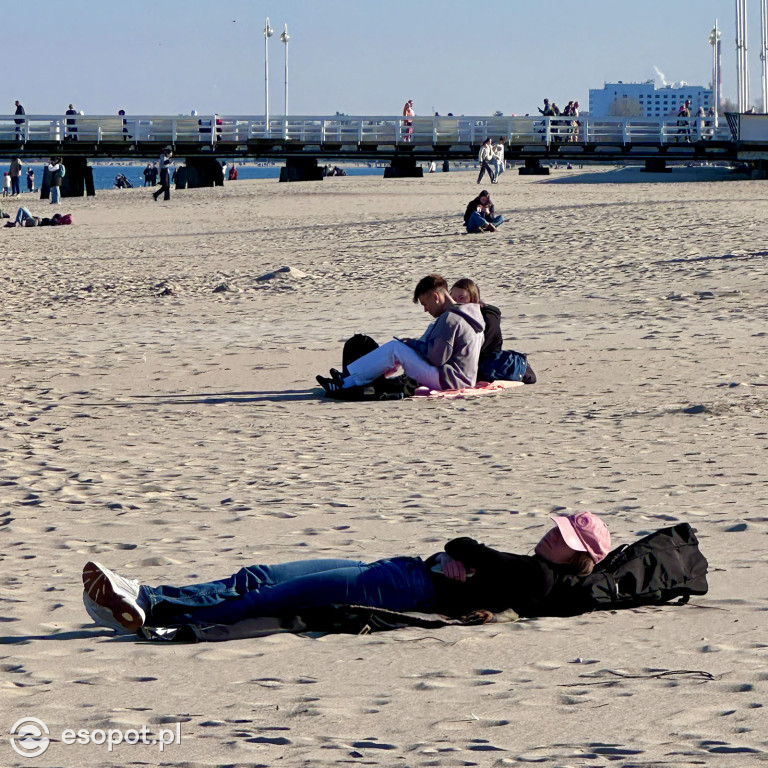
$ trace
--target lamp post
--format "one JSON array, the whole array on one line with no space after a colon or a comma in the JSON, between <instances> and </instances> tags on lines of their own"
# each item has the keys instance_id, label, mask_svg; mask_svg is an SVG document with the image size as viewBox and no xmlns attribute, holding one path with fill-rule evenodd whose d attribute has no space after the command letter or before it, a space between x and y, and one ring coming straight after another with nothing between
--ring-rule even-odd
<instances>
[{"instance_id":1,"label":"lamp post","mask_svg":"<svg viewBox=\"0 0 768 768\"><path fill-rule=\"evenodd\" d=\"M761 0L761 47L762 75L762 113L768 113L768 2Z\"/></svg>"},{"instance_id":2,"label":"lamp post","mask_svg":"<svg viewBox=\"0 0 768 768\"><path fill-rule=\"evenodd\" d=\"M274 32L269 23L269 19L267 16L264 30L265 44L265 134L269 135L269 95L268 66L268 39L272 36Z\"/></svg>"},{"instance_id":3,"label":"lamp post","mask_svg":"<svg viewBox=\"0 0 768 768\"><path fill-rule=\"evenodd\" d=\"M718 24L716 19L715 25L709 36L709 42L713 48L713 95L714 117L714 128L717 129L720 104L720 81L721 77L720 70L720 42L721 34L718 28Z\"/></svg>"},{"instance_id":4,"label":"lamp post","mask_svg":"<svg viewBox=\"0 0 768 768\"><path fill-rule=\"evenodd\" d=\"M284 26L284 31L281 33L280 38L281 42L285 45L285 65L284 88L284 113L287 118L288 112L288 43L290 39L287 28L287 22Z\"/></svg>"},{"instance_id":5,"label":"lamp post","mask_svg":"<svg viewBox=\"0 0 768 768\"><path fill-rule=\"evenodd\" d=\"M737 60L737 104L739 113L745 112L749 107L749 80L747 50L747 29L746 0L736 0L736 38Z\"/></svg>"}]
</instances>

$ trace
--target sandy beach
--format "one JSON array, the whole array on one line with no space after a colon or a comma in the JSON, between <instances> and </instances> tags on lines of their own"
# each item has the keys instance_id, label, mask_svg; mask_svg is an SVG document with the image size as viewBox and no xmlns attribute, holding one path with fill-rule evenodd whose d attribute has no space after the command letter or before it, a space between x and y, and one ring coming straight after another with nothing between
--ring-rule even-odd
<instances>
[{"instance_id":1,"label":"sandy beach","mask_svg":"<svg viewBox=\"0 0 768 768\"><path fill-rule=\"evenodd\" d=\"M491 194L507 221L495 235L465 236L460 214L478 190L473 173L432 174L416 180L344 177L309 183L238 181L217 189L173 191L170 203L153 202L148 189L114 190L59 206L75 220L71 227L3 230L0 386L0 559L2 563L0 764L11 766L473 766L758 766L768 762L768 491L765 485L768 311L768 199L764 180L690 181L684 172L622 184L621 173L592 170L587 183L564 183L565 170L546 178L505 173ZM148 583L182 584L226 576L245 564L332 556L371 559L395 554L428 556L454 536L468 535L503 550L527 553L549 526L550 514L590 508L606 519L616 545L682 520L694 525L710 565L710 593L682 605L467 627L314 637L284 635L216 644L151 644L95 627L82 606L81 567L91 558ZM323 398L313 377L340 363L342 341L358 330L379 339L421 334L429 318L410 299L419 277L434 272L477 280L484 298L501 308L506 347L527 352L540 381L497 396L454 400L340 404ZM181 743L166 746L63 744L63 729L177 729ZM15 754L8 740L12 725L27 716L46 723L53 743L34 760ZM50 215L50 204L24 196L33 215ZM304 274L259 278L285 265Z\"/></svg>"}]
</instances>

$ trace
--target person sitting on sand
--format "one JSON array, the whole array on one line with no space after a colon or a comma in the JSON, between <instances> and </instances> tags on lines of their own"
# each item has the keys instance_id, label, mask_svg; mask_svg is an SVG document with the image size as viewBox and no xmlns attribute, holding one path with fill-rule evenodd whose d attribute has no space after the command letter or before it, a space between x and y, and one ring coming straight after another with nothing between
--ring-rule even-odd
<instances>
[{"instance_id":1,"label":"person sitting on sand","mask_svg":"<svg viewBox=\"0 0 768 768\"><path fill-rule=\"evenodd\" d=\"M88 562L82 571L85 609L97 624L122 632L135 632L142 627L163 627L205 623L229 625L254 617L298 615L304 610L337 604L366 606L398 611L427 611L457 618L479 609L496 613L511 609L521 616L531 616L568 613L568 577L588 575L610 551L610 534L604 522L590 511L552 518L556 525L536 545L533 556L499 552L468 537L455 538L424 562L420 557L393 557L370 562L341 559L323 559L244 567L225 579L179 587L167 585L152 587L123 577L94 561Z\"/></svg>"},{"instance_id":2,"label":"person sitting on sand","mask_svg":"<svg viewBox=\"0 0 768 768\"><path fill-rule=\"evenodd\" d=\"M451 297L459 304L479 304L485 325L484 340L479 354L478 371L478 380L491 382L499 379L521 381L526 384L536 383L536 374L528 363L526 355L512 350L502 350L503 338L500 324L501 312L498 308L481 301L479 288L475 282L467 277L456 281L450 291Z\"/></svg>"},{"instance_id":3,"label":"person sitting on sand","mask_svg":"<svg viewBox=\"0 0 768 768\"><path fill-rule=\"evenodd\" d=\"M419 339L393 339L349 364L346 376L332 368L330 377L316 376L329 398L346 399L345 390L364 386L400 366L408 377L433 390L458 389L476 384L478 358L483 339L484 324L479 306L475 304L459 305L450 297L446 280L436 273L421 278L414 291L413 301L422 305L425 311L436 319Z\"/></svg>"},{"instance_id":4,"label":"person sitting on sand","mask_svg":"<svg viewBox=\"0 0 768 768\"><path fill-rule=\"evenodd\" d=\"M487 190L482 190L479 195L468 203L464 215L464 221L467 233L495 232L497 227L504 221L503 216L495 214L495 208L493 203Z\"/></svg>"}]
</instances>

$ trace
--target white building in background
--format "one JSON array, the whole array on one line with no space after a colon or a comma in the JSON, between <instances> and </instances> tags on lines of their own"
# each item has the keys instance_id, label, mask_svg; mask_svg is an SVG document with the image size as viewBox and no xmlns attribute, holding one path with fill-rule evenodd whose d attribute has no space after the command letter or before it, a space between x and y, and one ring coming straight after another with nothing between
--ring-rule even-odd
<instances>
[{"instance_id":1,"label":"white building in background","mask_svg":"<svg viewBox=\"0 0 768 768\"><path fill-rule=\"evenodd\" d=\"M680 105L689 99L691 103L691 113L694 117L700 105L707 111L713 103L713 92L711 88L680 83L670 84L656 89L656 82L652 79L642 83L605 83L603 89L589 89L589 115L595 117L636 114L635 110L639 104L641 116L658 118L676 115Z\"/></svg>"}]
</instances>

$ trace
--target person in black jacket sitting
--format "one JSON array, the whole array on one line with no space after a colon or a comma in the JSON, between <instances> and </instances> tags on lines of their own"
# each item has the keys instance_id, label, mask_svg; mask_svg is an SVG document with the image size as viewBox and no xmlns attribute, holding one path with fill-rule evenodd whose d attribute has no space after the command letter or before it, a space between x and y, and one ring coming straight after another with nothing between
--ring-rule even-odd
<instances>
[{"instance_id":1,"label":"person in black jacket sitting","mask_svg":"<svg viewBox=\"0 0 768 768\"><path fill-rule=\"evenodd\" d=\"M433 555L425 561L418 557L393 557L369 563L351 560L329 559L244 567L226 579L179 587L169 585L152 587L125 578L93 561L83 567L84 602L87 612L98 624L123 632L134 632L143 626L162 627L205 623L227 625L258 616L293 616L310 609L337 604L367 606L397 611L435 611L455 618L479 610L499 612L511 609L522 616L560 614L568 598L568 590L559 588L569 577L586 575L610 552L610 535L604 521L588 511L553 519L556 525L537 543L534 555L520 555L497 551L465 536L446 543L444 551Z\"/></svg>"},{"instance_id":2,"label":"person in black jacket sitting","mask_svg":"<svg viewBox=\"0 0 768 768\"><path fill-rule=\"evenodd\" d=\"M484 340L479 356L478 369L478 381L486 381L490 382L501 379L512 380L519 380L526 384L536 383L536 375L527 361L527 356L517 352L502 349L503 339L500 324L501 312L499 308L481 301L479 289L476 283L467 277L455 281L449 293L457 304L476 303L480 305L481 313L485 323Z\"/></svg>"},{"instance_id":3,"label":"person in black jacket sitting","mask_svg":"<svg viewBox=\"0 0 768 768\"><path fill-rule=\"evenodd\" d=\"M497 227L504 221L503 216L495 214L495 207L487 190L482 190L478 196L470 201L465 209L464 218L464 223L468 233L491 232L495 232Z\"/></svg>"}]
</instances>

